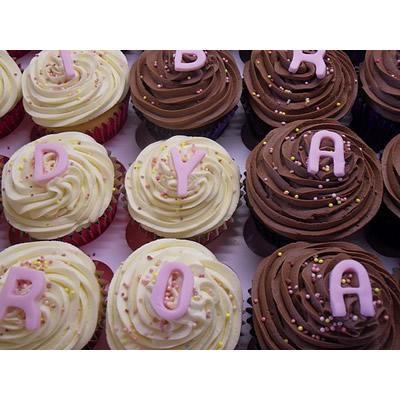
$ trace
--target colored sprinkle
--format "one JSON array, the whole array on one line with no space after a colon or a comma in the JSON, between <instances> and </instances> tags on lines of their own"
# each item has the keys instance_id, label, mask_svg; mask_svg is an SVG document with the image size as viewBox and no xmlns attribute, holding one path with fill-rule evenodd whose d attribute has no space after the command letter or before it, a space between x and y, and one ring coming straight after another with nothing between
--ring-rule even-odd
<instances>
[{"instance_id":1,"label":"colored sprinkle","mask_svg":"<svg viewBox=\"0 0 400 400\"><path fill-rule=\"evenodd\" d=\"M146 100L147 98L147 96L143 96L143 99Z\"/></svg>"},{"instance_id":2,"label":"colored sprinkle","mask_svg":"<svg viewBox=\"0 0 400 400\"><path fill-rule=\"evenodd\" d=\"M325 261L323 259L319 259L318 262L320 264L321 264Z\"/></svg>"},{"instance_id":3,"label":"colored sprinkle","mask_svg":"<svg viewBox=\"0 0 400 400\"><path fill-rule=\"evenodd\" d=\"M334 206L333 203L329 203L328 207L329 206L331 208Z\"/></svg>"},{"instance_id":4,"label":"colored sprinkle","mask_svg":"<svg viewBox=\"0 0 400 400\"><path fill-rule=\"evenodd\" d=\"M227 320L228 318L229 320L230 316L231 316L229 312L227 312L225 316Z\"/></svg>"},{"instance_id":5,"label":"colored sprinkle","mask_svg":"<svg viewBox=\"0 0 400 400\"><path fill-rule=\"evenodd\" d=\"M224 344L223 341L219 341L217 347L218 349L223 347Z\"/></svg>"},{"instance_id":6,"label":"colored sprinkle","mask_svg":"<svg viewBox=\"0 0 400 400\"><path fill-rule=\"evenodd\" d=\"M262 142L263 146L264 146L268 143L265 141Z\"/></svg>"},{"instance_id":7,"label":"colored sprinkle","mask_svg":"<svg viewBox=\"0 0 400 400\"><path fill-rule=\"evenodd\" d=\"M374 292L377 293L381 292L380 291L380 289L378 288L374 288Z\"/></svg>"},{"instance_id":8,"label":"colored sprinkle","mask_svg":"<svg viewBox=\"0 0 400 400\"><path fill-rule=\"evenodd\" d=\"M337 107L340 107L341 105L340 101L339 103L338 101L336 104Z\"/></svg>"},{"instance_id":9,"label":"colored sprinkle","mask_svg":"<svg viewBox=\"0 0 400 400\"><path fill-rule=\"evenodd\" d=\"M285 195L289 195L289 191L287 190L285 190L284 193Z\"/></svg>"},{"instance_id":10,"label":"colored sprinkle","mask_svg":"<svg viewBox=\"0 0 400 400\"><path fill-rule=\"evenodd\" d=\"M284 339L284 342L288 343L288 339Z\"/></svg>"},{"instance_id":11,"label":"colored sprinkle","mask_svg":"<svg viewBox=\"0 0 400 400\"><path fill-rule=\"evenodd\" d=\"M296 127L295 132L299 132L300 130L301 129L297 128Z\"/></svg>"},{"instance_id":12,"label":"colored sprinkle","mask_svg":"<svg viewBox=\"0 0 400 400\"><path fill-rule=\"evenodd\" d=\"M297 159L293 156L292 156L289 158L293 161L294 161Z\"/></svg>"},{"instance_id":13,"label":"colored sprinkle","mask_svg":"<svg viewBox=\"0 0 400 400\"><path fill-rule=\"evenodd\" d=\"M330 323L330 319L328 318L326 318L325 321L326 323Z\"/></svg>"},{"instance_id":14,"label":"colored sprinkle","mask_svg":"<svg viewBox=\"0 0 400 400\"><path fill-rule=\"evenodd\" d=\"M282 252L278 252L277 255L279 257L280 257L284 254Z\"/></svg>"},{"instance_id":15,"label":"colored sprinkle","mask_svg":"<svg viewBox=\"0 0 400 400\"><path fill-rule=\"evenodd\" d=\"M293 197L296 199L300 198L299 197L299 195L297 194Z\"/></svg>"},{"instance_id":16,"label":"colored sprinkle","mask_svg":"<svg viewBox=\"0 0 400 400\"><path fill-rule=\"evenodd\" d=\"M301 332L305 329L301 326L297 326L299 327L297 329Z\"/></svg>"},{"instance_id":17,"label":"colored sprinkle","mask_svg":"<svg viewBox=\"0 0 400 400\"><path fill-rule=\"evenodd\" d=\"M361 201L358 197L355 201L356 203L360 203Z\"/></svg>"},{"instance_id":18,"label":"colored sprinkle","mask_svg":"<svg viewBox=\"0 0 400 400\"><path fill-rule=\"evenodd\" d=\"M347 282L346 279L342 279L341 282L343 284L345 284Z\"/></svg>"}]
</instances>

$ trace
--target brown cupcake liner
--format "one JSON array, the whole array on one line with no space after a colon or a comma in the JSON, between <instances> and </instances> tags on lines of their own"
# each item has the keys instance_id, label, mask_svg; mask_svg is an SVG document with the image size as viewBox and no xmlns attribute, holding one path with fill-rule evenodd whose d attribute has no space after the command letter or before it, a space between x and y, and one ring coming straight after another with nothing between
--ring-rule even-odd
<instances>
[{"instance_id":1,"label":"brown cupcake liner","mask_svg":"<svg viewBox=\"0 0 400 400\"><path fill-rule=\"evenodd\" d=\"M30 52L32 50L7 50L8 54L12 57L16 59L22 57Z\"/></svg>"},{"instance_id":2,"label":"brown cupcake liner","mask_svg":"<svg viewBox=\"0 0 400 400\"><path fill-rule=\"evenodd\" d=\"M113 220L117 211L118 202L120 195L126 170L122 164L114 158L110 157L113 163L115 172L114 187L116 189L113 193L110 204L102 216L95 222L90 224L88 227L84 227L68 235L53 240L60 241L71 244L77 247L80 247L94 240L102 234L106 230ZM12 245L22 243L36 241L41 241L31 237L28 233L19 230L10 225L9 236L9 240Z\"/></svg>"},{"instance_id":3,"label":"brown cupcake liner","mask_svg":"<svg viewBox=\"0 0 400 400\"><path fill-rule=\"evenodd\" d=\"M128 108L130 95L129 92L125 98L120 104L118 109L113 116L109 118L108 123L102 123L101 126L96 127L90 130L86 130L84 133L90 136L95 139L98 143L103 144L115 136L121 130L125 123L127 118ZM33 141L41 137L51 134L56 133L49 128L43 127L33 122L33 126L31 132L31 140ZM68 131L68 127L65 127L65 131Z\"/></svg>"},{"instance_id":4,"label":"brown cupcake liner","mask_svg":"<svg viewBox=\"0 0 400 400\"><path fill-rule=\"evenodd\" d=\"M3 156L0 155L0 189L1 191L1 187L2 173L4 165L7 163L8 159L7 157ZM2 196L0 191L0 216L1 216L3 208L2 203Z\"/></svg>"},{"instance_id":5,"label":"brown cupcake liner","mask_svg":"<svg viewBox=\"0 0 400 400\"><path fill-rule=\"evenodd\" d=\"M148 130L156 140L164 140L177 135L181 135L196 136L205 137L210 139L215 140L221 136L227 127L230 121L239 107L237 105L225 115L213 122L203 127L193 129L183 130L175 130L164 128L155 124L147 119L141 111L134 107L132 102L132 107L137 115L144 124Z\"/></svg>"},{"instance_id":6,"label":"brown cupcake liner","mask_svg":"<svg viewBox=\"0 0 400 400\"><path fill-rule=\"evenodd\" d=\"M101 289L101 306L99 312L99 318L97 327L93 336L83 350L110 350L106 340L105 335L105 326L106 310L108 290L110 284L114 274L110 267L104 263L100 261L94 261L96 268L96 275L100 285Z\"/></svg>"},{"instance_id":7,"label":"brown cupcake liner","mask_svg":"<svg viewBox=\"0 0 400 400\"><path fill-rule=\"evenodd\" d=\"M11 133L17 128L24 118L25 112L22 99L21 99L14 108L2 117L0 119L0 139L5 137Z\"/></svg>"}]
</instances>

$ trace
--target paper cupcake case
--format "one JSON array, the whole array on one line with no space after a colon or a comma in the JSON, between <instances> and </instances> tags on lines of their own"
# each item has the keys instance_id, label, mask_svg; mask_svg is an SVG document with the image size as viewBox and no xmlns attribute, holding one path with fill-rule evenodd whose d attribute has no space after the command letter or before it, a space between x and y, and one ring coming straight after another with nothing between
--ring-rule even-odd
<instances>
[{"instance_id":1,"label":"paper cupcake case","mask_svg":"<svg viewBox=\"0 0 400 400\"><path fill-rule=\"evenodd\" d=\"M56 240L71 244L77 247L80 247L94 240L102 234L106 230L113 220L117 211L118 202L121 192L122 184L126 171L123 165L114 158L110 157L113 163L116 174L114 182L114 188L116 189L113 193L111 201L109 206L101 217L95 222L86 227L81 228L80 230L60 238L54 239ZM26 242L37 241L37 239L32 238L28 233L18 230L10 225L9 236L9 240L12 245Z\"/></svg>"},{"instance_id":2,"label":"paper cupcake case","mask_svg":"<svg viewBox=\"0 0 400 400\"><path fill-rule=\"evenodd\" d=\"M22 98L14 108L2 117L0 119L0 139L5 137L14 131L19 125L22 121L25 115L25 111L23 105Z\"/></svg>"},{"instance_id":3,"label":"paper cupcake case","mask_svg":"<svg viewBox=\"0 0 400 400\"><path fill-rule=\"evenodd\" d=\"M393 137L400 133L400 122L391 121L381 116L369 106L363 95L360 95L356 100L352 110L353 114L353 120L350 128L365 141L367 145L377 152L381 151L389 142Z\"/></svg>"},{"instance_id":4,"label":"paper cupcake case","mask_svg":"<svg viewBox=\"0 0 400 400\"><path fill-rule=\"evenodd\" d=\"M130 248L134 251L143 245L152 241L163 238L154 233L149 231L138 222L131 217L128 210L128 201L125 187L122 188L122 203L128 214L130 219L126 229L126 240ZM227 230L230 225L234 222L235 215L238 209L242 204L242 196L244 195L242 182L240 182L240 195L237 207L231 218L223 223L221 226L211 231L194 237L186 238L179 238L182 239L192 240L206 246Z\"/></svg>"},{"instance_id":5,"label":"paper cupcake case","mask_svg":"<svg viewBox=\"0 0 400 400\"><path fill-rule=\"evenodd\" d=\"M162 140L167 139L173 136L180 135L184 134L190 136L197 136L204 137L215 140L221 136L225 130L235 113L239 106L236 106L227 114L221 118L214 122L203 127L198 128L194 129L184 130L170 130L156 125L147 119L145 117L142 112L141 112L132 104L133 109L137 115L142 121L148 130L153 136L157 140Z\"/></svg>"},{"instance_id":6,"label":"paper cupcake case","mask_svg":"<svg viewBox=\"0 0 400 400\"><path fill-rule=\"evenodd\" d=\"M96 275L101 288L101 306L99 312L99 318L98 325L94 334L92 338L88 343L82 350L109 350L108 344L107 344L105 336L105 329L106 307L107 303L108 289L114 274L112 270L109 267L109 266L100 261L94 261L96 268Z\"/></svg>"},{"instance_id":7,"label":"paper cupcake case","mask_svg":"<svg viewBox=\"0 0 400 400\"><path fill-rule=\"evenodd\" d=\"M86 130L84 133L94 138L98 143L103 144L108 141L115 136L121 130L125 123L127 118L128 108L130 95L129 92L123 101L119 106L118 110L114 113L113 117L110 117L107 124L103 123L99 126L91 130ZM31 140L33 141L41 137L54 133L50 128L45 128L34 123L31 132ZM68 130L68 126L64 129Z\"/></svg>"}]
</instances>

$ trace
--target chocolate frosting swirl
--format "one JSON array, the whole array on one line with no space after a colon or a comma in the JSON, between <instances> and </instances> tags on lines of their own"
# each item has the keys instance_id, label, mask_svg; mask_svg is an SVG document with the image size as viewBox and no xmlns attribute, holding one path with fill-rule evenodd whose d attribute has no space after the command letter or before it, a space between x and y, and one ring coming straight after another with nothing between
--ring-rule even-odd
<instances>
[{"instance_id":1,"label":"chocolate frosting swirl","mask_svg":"<svg viewBox=\"0 0 400 400\"><path fill-rule=\"evenodd\" d=\"M387 207L400 219L400 134L399 134L393 138L385 148L382 158L382 172L385 189L383 199Z\"/></svg>"},{"instance_id":2,"label":"chocolate frosting swirl","mask_svg":"<svg viewBox=\"0 0 400 400\"><path fill-rule=\"evenodd\" d=\"M312 118L333 118L338 120L345 116L351 109L356 98L358 86L356 72L348 56L342 51L327 50L324 59L328 71L323 79L318 79L315 74L315 65L308 62L302 62L296 74L288 71L293 55L293 50L254 50L251 55L251 59L244 65L244 79L249 95L250 105L259 118L271 127L277 127L296 120Z\"/></svg>"},{"instance_id":3,"label":"chocolate frosting swirl","mask_svg":"<svg viewBox=\"0 0 400 400\"><path fill-rule=\"evenodd\" d=\"M367 97L367 101L374 110L381 115L386 118L393 121L400 122L400 51L392 50L367 50L365 60L361 66L360 71L360 78L362 83L362 87Z\"/></svg>"},{"instance_id":4,"label":"chocolate frosting swirl","mask_svg":"<svg viewBox=\"0 0 400 400\"><path fill-rule=\"evenodd\" d=\"M249 207L260 221L269 228L281 235L296 240L306 240L314 242L324 240L335 240L348 236L361 228L372 219L380 207L383 191L383 184L379 161L375 153L352 131L333 119L319 119L294 122L273 130L254 149L249 155L246 165L247 176L246 189ZM327 130L338 133L344 139L345 176L339 178L334 175L331 157L320 157L320 171L314 175L307 172L307 163L312 135L321 130ZM320 146L321 150L330 151L334 149L331 141L323 139Z\"/></svg>"},{"instance_id":5,"label":"chocolate frosting swirl","mask_svg":"<svg viewBox=\"0 0 400 400\"><path fill-rule=\"evenodd\" d=\"M182 130L199 128L214 122L227 114L236 106L240 99L242 84L239 70L232 55L227 51L221 51L207 50L205 66L195 71L180 72L174 70L174 50L154 50L152 51L144 51L133 65L130 74L131 96L134 107L144 114L146 118L155 124L167 129ZM184 55L183 59L187 62L194 61L195 57Z\"/></svg>"},{"instance_id":6,"label":"chocolate frosting swirl","mask_svg":"<svg viewBox=\"0 0 400 400\"><path fill-rule=\"evenodd\" d=\"M297 242L285 246L261 262L253 279L252 290L253 318L256 335L262 349L400 349L400 290L396 281L382 265L377 257L353 244L340 242L313 244L302 242ZM344 296L347 313L345 317L333 317L330 304L329 279L332 269L340 262L349 259L357 261L366 268L371 282L375 312L374 317L366 317L360 314L360 303L357 295L348 295ZM344 273L343 277L346 281L342 287L359 287L357 274Z\"/></svg>"}]
</instances>

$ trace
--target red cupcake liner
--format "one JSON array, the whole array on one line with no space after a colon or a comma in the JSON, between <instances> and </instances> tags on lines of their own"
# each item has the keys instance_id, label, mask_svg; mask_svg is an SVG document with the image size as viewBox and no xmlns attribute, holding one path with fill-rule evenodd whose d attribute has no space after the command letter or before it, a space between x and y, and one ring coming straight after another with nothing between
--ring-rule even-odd
<instances>
[{"instance_id":1,"label":"red cupcake liner","mask_svg":"<svg viewBox=\"0 0 400 400\"><path fill-rule=\"evenodd\" d=\"M14 58L18 58L22 57L30 52L30 50L7 50L7 51L10 56Z\"/></svg>"},{"instance_id":2,"label":"red cupcake liner","mask_svg":"<svg viewBox=\"0 0 400 400\"><path fill-rule=\"evenodd\" d=\"M100 261L93 261L96 266L96 274L98 278L101 289L102 296L103 298L101 314L97 328L92 338L88 343L83 349L86 350L108 350L110 349L106 340L105 327L106 308L108 289L114 274L110 267L104 263Z\"/></svg>"},{"instance_id":3,"label":"red cupcake liner","mask_svg":"<svg viewBox=\"0 0 400 400\"><path fill-rule=\"evenodd\" d=\"M0 139L8 135L14 131L19 125L22 121L25 115L25 112L22 99L21 99L14 108L2 117L0 119Z\"/></svg>"},{"instance_id":4,"label":"red cupcake liner","mask_svg":"<svg viewBox=\"0 0 400 400\"><path fill-rule=\"evenodd\" d=\"M86 228L82 228L81 230L54 240L60 241L71 244L77 247L80 247L94 240L102 234L106 230L113 220L117 211L118 202L121 192L122 185L126 171L124 166L115 159L116 158L111 157L116 173L114 184L115 190L113 193L110 204L102 216L95 222L90 224L90 226ZM40 241L34 238L33 238L27 233L19 230L10 225L9 234L9 238L11 245L29 242Z\"/></svg>"},{"instance_id":5,"label":"red cupcake liner","mask_svg":"<svg viewBox=\"0 0 400 400\"><path fill-rule=\"evenodd\" d=\"M2 173L4 165L7 163L8 159L7 157L3 156L0 155L0 190L1 188ZM3 208L2 203L2 196L0 191L0 216L1 216Z\"/></svg>"},{"instance_id":6,"label":"red cupcake liner","mask_svg":"<svg viewBox=\"0 0 400 400\"><path fill-rule=\"evenodd\" d=\"M142 225L133 219L127 224L126 233L126 240L130 248L134 251L136 250L145 244L161 238L163 238L152 232L147 231ZM233 215L228 221L226 221L219 227L210 232L194 237L181 239L192 240L199 243L203 245L207 245L217 238L221 234L227 230L229 225L231 225L234 221Z\"/></svg>"},{"instance_id":7,"label":"red cupcake liner","mask_svg":"<svg viewBox=\"0 0 400 400\"><path fill-rule=\"evenodd\" d=\"M91 130L86 130L84 133L94 138L98 143L103 144L115 136L121 130L125 123L127 118L129 100L130 94L128 93L124 100L119 106L118 110L109 118L108 123L102 123L102 125ZM31 132L31 140L33 141L39 138L53 133L50 128L47 128L40 126L33 122L33 126ZM65 127L65 131L68 131L68 127Z\"/></svg>"}]
</instances>

